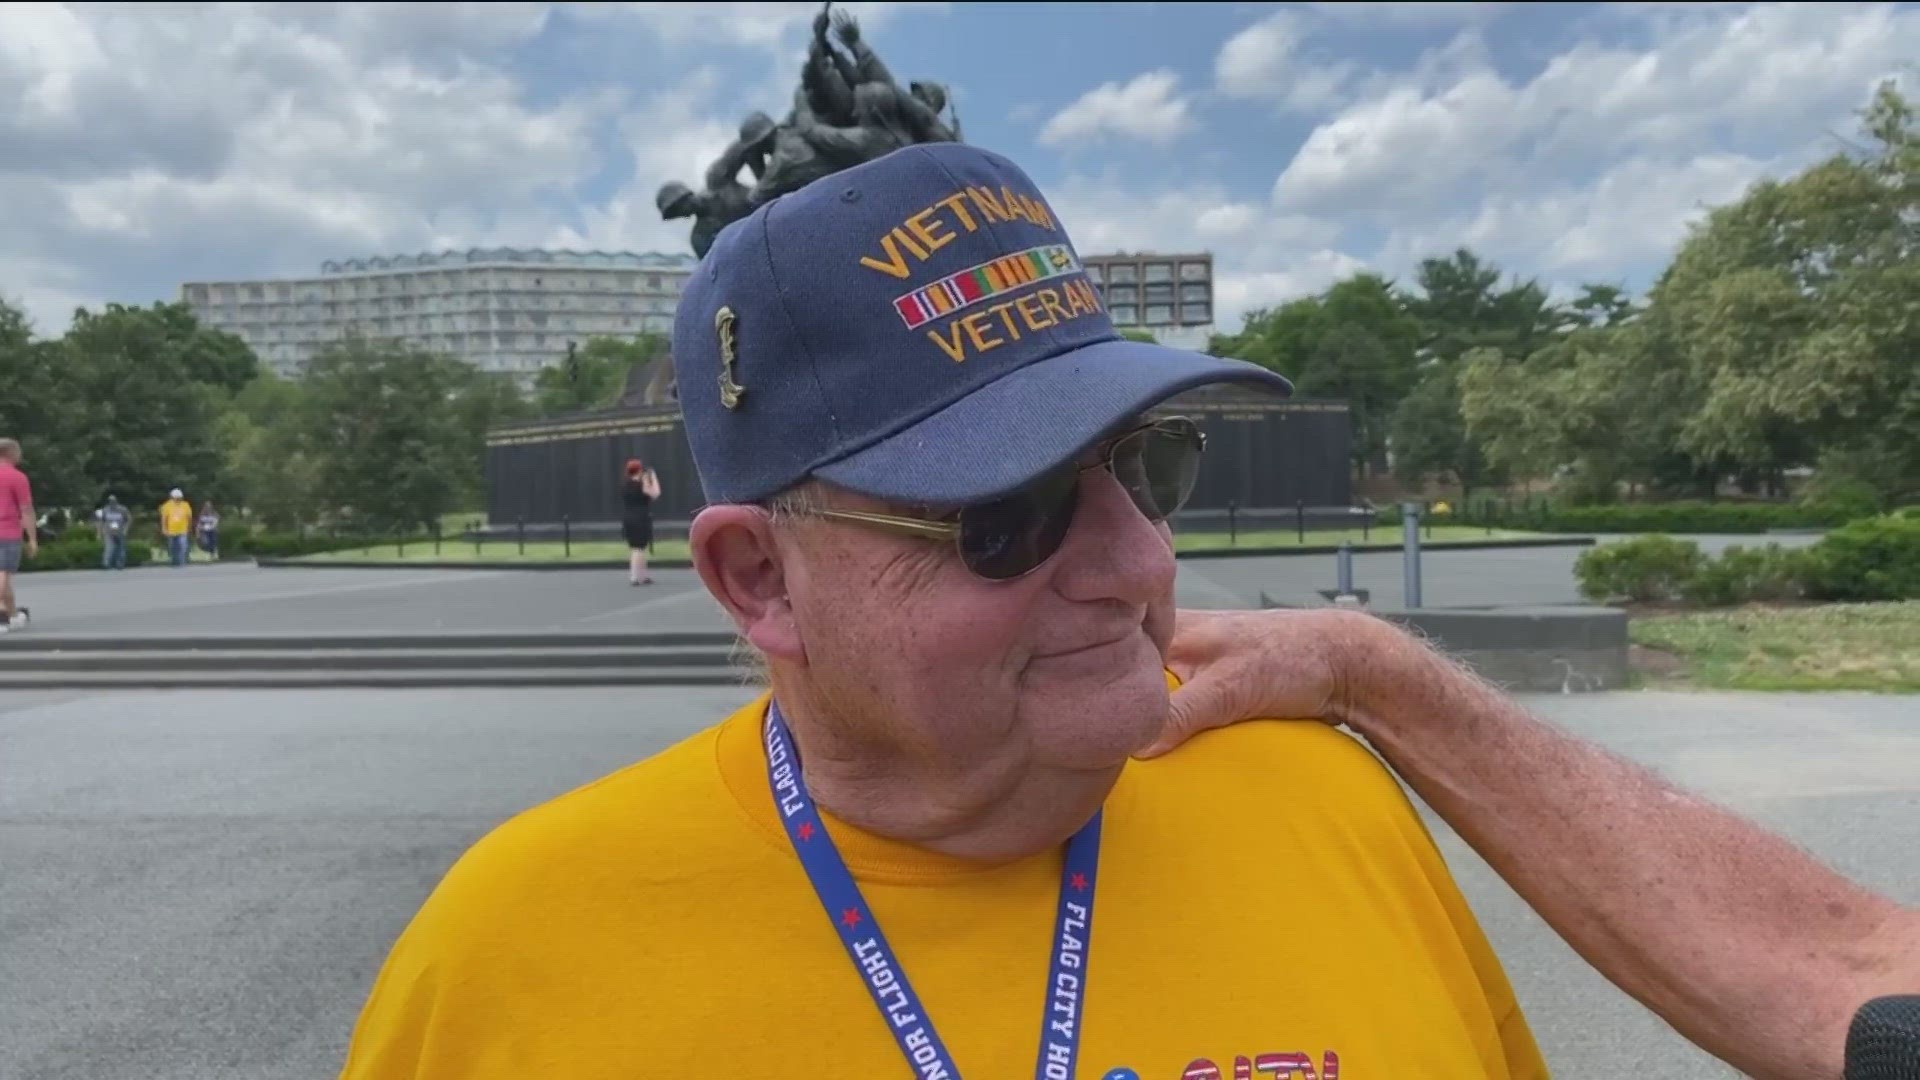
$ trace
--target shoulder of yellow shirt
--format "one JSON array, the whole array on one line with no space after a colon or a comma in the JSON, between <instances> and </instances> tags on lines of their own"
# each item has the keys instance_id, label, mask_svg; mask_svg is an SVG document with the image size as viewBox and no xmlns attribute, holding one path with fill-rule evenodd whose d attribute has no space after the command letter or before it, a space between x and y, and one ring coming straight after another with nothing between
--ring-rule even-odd
<instances>
[{"instance_id":1,"label":"shoulder of yellow shirt","mask_svg":"<svg viewBox=\"0 0 1920 1080\"><path fill-rule=\"evenodd\" d=\"M732 798L714 763L720 725L714 725L657 754L513 816L479 841L455 863L437 890L435 900L450 902L470 917L489 910L504 919L536 900L553 874L583 858L592 859L611 849L660 868L661 880L690 878L721 869L714 860L752 857L755 847L716 851L714 830L733 827L776 846L779 837L761 833ZM1395 842L1426 839L1420 818L1388 769L1357 739L1318 720L1251 720L1198 735L1164 757L1127 766L1155 774L1154 798L1179 797L1184 786L1216 812L1256 821L1263 815L1300 812L1308 804ZM1275 785L1285 785L1289 798L1274 799Z\"/></svg>"}]
</instances>

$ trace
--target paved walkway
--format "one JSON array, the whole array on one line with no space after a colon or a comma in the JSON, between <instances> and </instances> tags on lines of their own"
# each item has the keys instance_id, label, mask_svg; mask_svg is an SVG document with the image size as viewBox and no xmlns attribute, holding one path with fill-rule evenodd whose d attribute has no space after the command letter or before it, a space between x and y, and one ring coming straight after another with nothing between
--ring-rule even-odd
<instances>
[{"instance_id":1,"label":"paved walkway","mask_svg":"<svg viewBox=\"0 0 1920 1080\"><path fill-rule=\"evenodd\" d=\"M505 817L657 751L746 701L743 689L702 690L199 692L7 695L0 705L0 1034L0 1076L13 1080L308 1080L337 1075L354 1017L390 944L458 853ZM1895 697L1638 694L1533 698L1541 711L1777 828L1845 870L1905 901L1920 903L1920 741L1909 699ZM1556 1075L1574 1080L1709 1080L1732 1076L1590 970L1443 825L1435 832L1509 971Z\"/></svg>"},{"instance_id":2,"label":"paved walkway","mask_svg":"<svg viewBox=\"0 0 1920 1080\"><path fill-rule=\"evenodd\" d=\"M509 571L455 570L261 569L245 563L181 567L151 567L122 572L78 571L22 576L19 586L22 601L34 610L35 628L48 631L171 633L333 631L731 629L691 570L656 570L654 586L629 588L622 570ZM1425 601L1432 606L1578 603L1572 568L1580 547L1427 552L1423 560ZM1262 591L1284 602L1310 602L1337 581L1334 555L1181 560L1177 589L1180 604L1208 608L1257 607ZM1402 558L1395 552L1355 556L1356 585L1371 590L1377 605L1401 604ZM1704 545L1715 549L1729 541L1710 538Z\"/></svg>"}]
</instances>

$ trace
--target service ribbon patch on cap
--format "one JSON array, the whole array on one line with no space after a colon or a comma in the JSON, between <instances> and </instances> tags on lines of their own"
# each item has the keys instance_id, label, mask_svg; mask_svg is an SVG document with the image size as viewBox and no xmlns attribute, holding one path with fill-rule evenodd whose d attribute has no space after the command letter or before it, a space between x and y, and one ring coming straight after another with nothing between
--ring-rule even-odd
<instances>
[{"instance_id":1,"label":"service ribbon patch on cap","mask_svg":"<svg viewBox=\"0 0 1920 1080\"><path fill-rule=\"evenodd\" d=\"M915 330L934 319L963 310L975 304L1026 285L1076 272L1081 269L1072 251L1066 245L1043 245L996 259L956 273L896 299L893 305L909 330Z\"/></svg>"}]
</instances>

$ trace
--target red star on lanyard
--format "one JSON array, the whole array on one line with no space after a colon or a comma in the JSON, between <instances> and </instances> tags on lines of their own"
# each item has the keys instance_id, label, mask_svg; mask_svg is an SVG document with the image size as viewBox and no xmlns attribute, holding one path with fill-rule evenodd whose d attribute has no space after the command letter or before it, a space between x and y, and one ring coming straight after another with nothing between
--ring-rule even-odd
<instances>
[{"instance_id":1,"label":"red star on lanyard","mask_svg":"<svg viewBox=\"0 0 1920 1080\"><path fill-rule=\"evenodd\" d=\"M1083 891L1088 887L1088 883L1084 873L1076 872L1071 875L1070 882L1070 886L1077 891Z\"/></svg>"},{"instance_id":2,"label":"red star on lanyard","mask_svg":"<svg viewBox=\"0 0 1920 1080\"><path fill-rule=\"evenodd\" d=\"M841 918L841 922L850 929L856 927L861 921L862 917L858 909L850 907L844 910Z\"/></svg>"},{"instance_id":3,"label":"red star on lanyard","mask_svg":"<svg viewBox=\"0 0 1920 1080\"><path fill-rule=\"evenodd\" d=\"M815 830L812 823L809 821L800 824L797 831L800 838L802 841L810 840Z\"/></svg>"}]
</instances>

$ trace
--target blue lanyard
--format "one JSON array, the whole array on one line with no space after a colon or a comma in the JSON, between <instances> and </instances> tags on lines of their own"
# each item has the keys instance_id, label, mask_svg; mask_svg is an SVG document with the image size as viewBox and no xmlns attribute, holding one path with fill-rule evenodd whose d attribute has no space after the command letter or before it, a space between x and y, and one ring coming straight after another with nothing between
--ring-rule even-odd
<instances>
[{"instance_id":1,"label":"blue lanyard","mask_svg":"<svg viewBox=\"0 0 1920 1080\"><path fill-rule=\"evenodd\" d=\"M817 807L802 782L797 751L776 704L769 704L764 729L770 784L789 839L840 939L916 1076L924 1080L959 1080L961 1075L824 825ZM1096 814L1068 843L1059 898L1035 1080L1070 1080L1074 1077L1086 991L1087 967L1101 834L1101 814Z\"/></svg>"}]
</instances>

